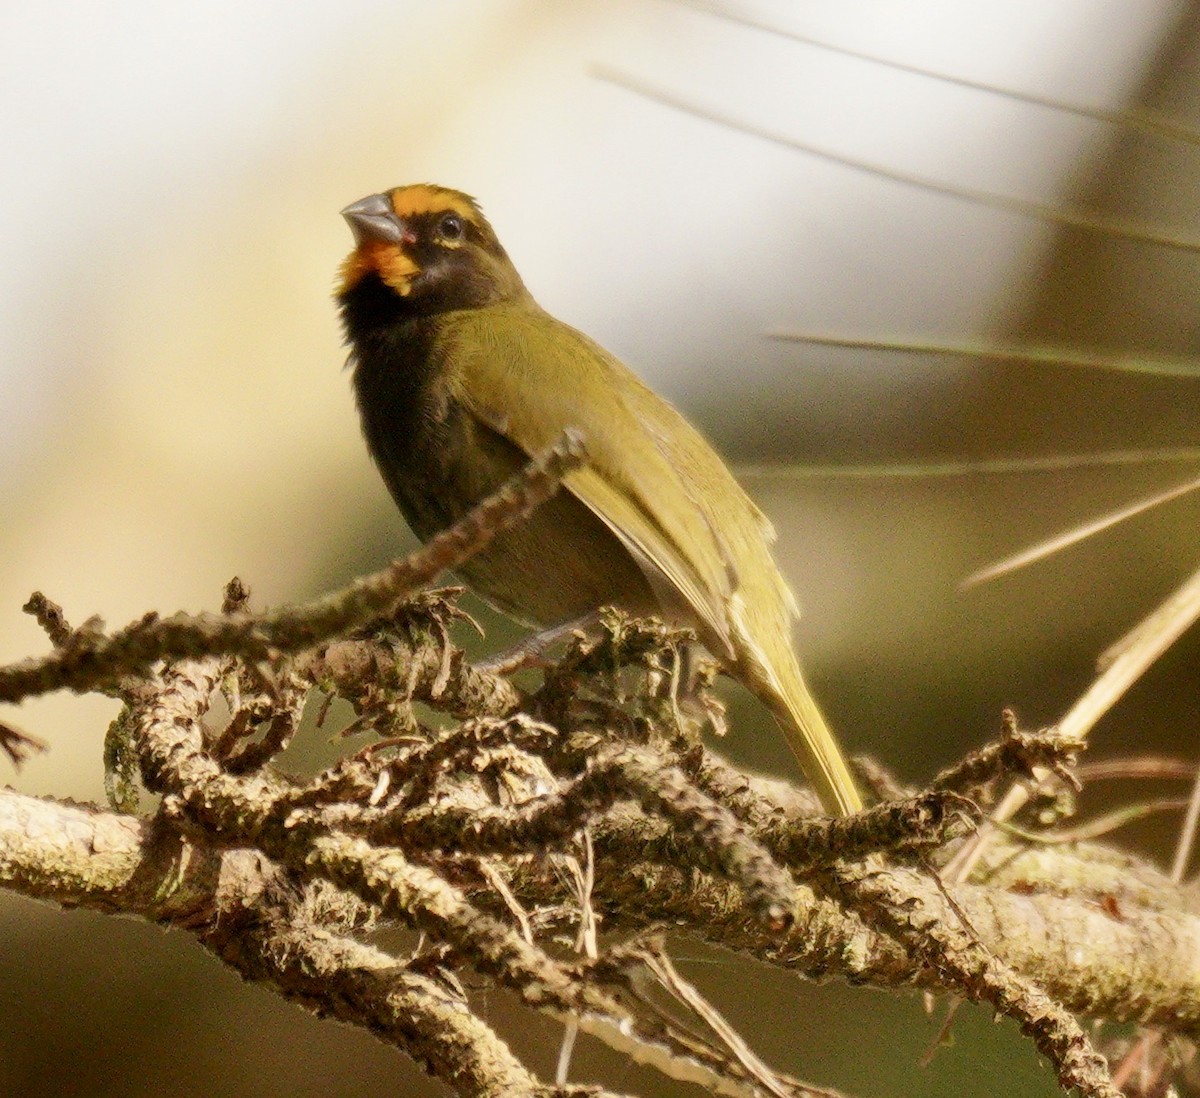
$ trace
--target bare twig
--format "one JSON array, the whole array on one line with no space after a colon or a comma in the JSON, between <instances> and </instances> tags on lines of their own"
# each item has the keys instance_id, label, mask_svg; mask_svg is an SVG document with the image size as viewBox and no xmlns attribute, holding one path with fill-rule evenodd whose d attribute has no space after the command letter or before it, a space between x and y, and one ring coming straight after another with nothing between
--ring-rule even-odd
<instances>
[{"instance_id":1,"label":"bare twig","mask_svg":"<svg viewBox=\"0 0 1200 1098\"><path fill-rule=\"evenodd\" d=\"M45 752L49 746L44 740L23 731L6 722L0 722L0 750L6 754L14 766L18 768L33 754Z\"/></svg>"},{"instance_id":2,"label":"bare twig","mask_svg":"<svg viewBox=\"0 0 1200 1098\"><path fill-rule=\"evenodd\" d=\"M252 661L270 658L274 653L299 651L363 625L391 609L402 598L473 555L495 535L519 523L555 492L563 476L582 461L583 447L578 435L569 432L562 441L529 463L526 468L456 523L410 556L335 593L312 602L263 614L147 616L110 636L77 634L74 642L46 656L0 667L0 702L16 702L25 697L65 688L81 692L124 675L143 674L153 663L165 659L192 659L220 652Z\"/></svg>"},{"instance_id":3,"label":"bare twig","mask_svg":"<svg viewBox=\"0 0 1200 1098\"><path fill-rule=\"evenodd\" d=\"M1067 742L1084 739L1094 726L1155 661L1200 617L1200 570L1197 570L1169 597L1100 657L1100 674L1054 727ZM974 837L964 845L945 870L948 879L965 880L971 873L995 830L986 821ZM1007 821L1027 803L1029 791L1024 784L1016 784L1008 790L991 814L993 820ZM1036 781L1044 780L1045 772L1039 767L1033 774Z\"/></svg>"}]
</instances>

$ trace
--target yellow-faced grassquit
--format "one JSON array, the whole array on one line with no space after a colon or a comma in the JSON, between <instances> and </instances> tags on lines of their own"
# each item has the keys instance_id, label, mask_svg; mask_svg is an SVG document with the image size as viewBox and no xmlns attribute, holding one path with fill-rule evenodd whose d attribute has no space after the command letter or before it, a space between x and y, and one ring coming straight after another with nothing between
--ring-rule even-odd
<instances>
[{"instance_id":1,"label":"yellow-faced grassquit","mask_svg":"<svg viewBox=\"0 0 1200 1098\"><path fill-rule=\"evenodd\" d=\"M427 538L450 525L571 426L583 435L588 460L527 523L499 536L460 570L477 593L519 619L548 628L583 618L606 605L692 627L714 656L768 705L828 811L848 814L862 805L847 766L801 675L790 638L797 605L771 557L772 527L703 438L679 413L588 337L547 314L536 304L475 201L455 189L414 184L367 197L343 210L357 244L343 266L338 296L353 363L353 380L367 444L394 498L418 537Z\"/></svg>"}]
</instances>

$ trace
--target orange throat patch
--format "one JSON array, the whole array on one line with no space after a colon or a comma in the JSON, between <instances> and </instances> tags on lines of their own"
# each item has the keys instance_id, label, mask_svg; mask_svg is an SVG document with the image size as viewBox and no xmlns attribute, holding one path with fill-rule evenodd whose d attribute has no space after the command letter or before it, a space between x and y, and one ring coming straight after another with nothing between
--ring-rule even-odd
<instances>
[{"instance_id":1,"label":"orange throat patch","mask_svg":"<svg viewBox=\"0 0 1200 1098\"><path fill-rule=\"evenodd\" d=\"M342 266L338 294L342 295L349 292L368 274L377 273L385 284L389 286L402 296L407 296L411 289L411 281L419 272L419 266L396 244L383 241L365 240L348 256Z\"/></svg>"}]
</instances>

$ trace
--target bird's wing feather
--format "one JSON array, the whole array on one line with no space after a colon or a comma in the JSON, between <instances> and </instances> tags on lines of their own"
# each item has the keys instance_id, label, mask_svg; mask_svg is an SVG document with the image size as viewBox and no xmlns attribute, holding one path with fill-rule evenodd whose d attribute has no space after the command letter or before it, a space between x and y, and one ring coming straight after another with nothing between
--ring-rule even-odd
<instances>
[{"instance_id":1,"label":"bird's wing feather","mask_svg":"<svg viewBox=\"0 0 1200 1098\"><path fill-rule=\"evenodd\" d=\"M640 383L622 388L622 397L655 442L672 468L685 468L684 488L697 511L707 522L729 575L729 589L755 604L760 611L779 620L773 627L787 633L799 611L794 597L772 559L770 549L777 536L771 522L738 485L727 466L695 428L670 405Z\"/></svg>"},{"instance_id":2,"label":"bird's wing feather","mask_svg":"<svg viewBox=\"0 0 1200 1098\"><path fill-rule=\"evenodd\" d=\"M530 454L552 444L568 425L583 432L589 464L567 476L566 487L618 535L642 565L656 569L728 651L720 654L733 656L728 613L736 574L717 535L713 519L696 501L704 485L689 483L691 469L678 467L685 455L672 451L669 417L683 424L682 417L637 381L622 364L582 334L528 306L458 312L443 319L440 350L456 368L451 383L456 398L480 420ZM630 381L640 390L633 405L622 396Z\"/></svg>"}]
</instances>

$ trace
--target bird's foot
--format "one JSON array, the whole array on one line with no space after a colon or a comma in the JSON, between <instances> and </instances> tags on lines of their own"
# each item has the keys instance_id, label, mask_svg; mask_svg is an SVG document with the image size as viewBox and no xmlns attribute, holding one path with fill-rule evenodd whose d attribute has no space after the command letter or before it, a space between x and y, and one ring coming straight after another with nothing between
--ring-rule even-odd
<instances>
[{"instance_id":1,"label":"bird's foot","mask_svg":"<svg viewBox=\"0 0 1200 1098\"><path fill-rule=\"evenodd\" d=\"M599 624L599 612L590 612L580 617L536 633L520 641L510 648L475 663L477 669L500 675L508 675L529 667L543 668L551 664L547 654L554 645L578 632L588 633Z\"/></svg>"}]
</instances>

